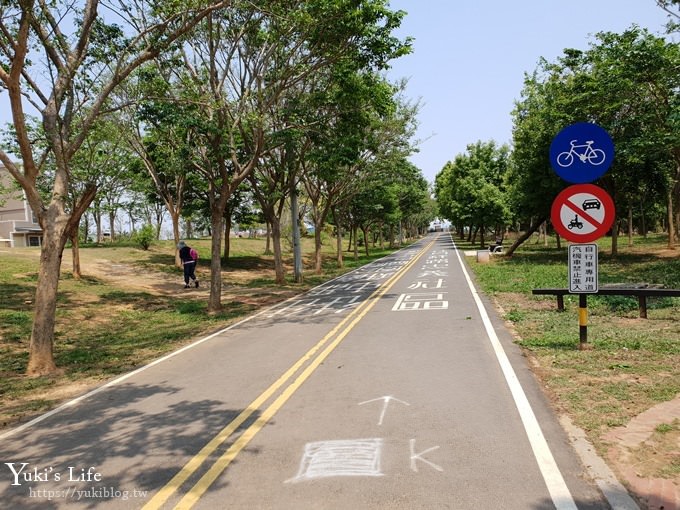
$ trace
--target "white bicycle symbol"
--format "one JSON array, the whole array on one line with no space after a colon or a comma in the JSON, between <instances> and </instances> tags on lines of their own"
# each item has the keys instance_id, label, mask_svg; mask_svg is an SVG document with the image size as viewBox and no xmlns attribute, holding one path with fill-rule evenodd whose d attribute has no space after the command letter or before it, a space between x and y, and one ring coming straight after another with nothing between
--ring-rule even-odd
<instances>
[{"instance_id":1,"label":"white bicycle symbol","mask_svg":"<svg viewBox=\"0 0 680 510\"><path fill-rule=\"evenodd\" d=\"M583 163L589 163L593 165L600 165L605 161L606 157L605 152L600 149L592 149L593 140L587 141L582 145L578 145L576 144L578 140L572 140L570 143L571 147L569 151L566 151L559 154L556 159L558 165L562 167L570 167L574 162L574 158L576 157ZM581 151L577 151L577 149L582 149Z\"/></svg>"}]
</instances>

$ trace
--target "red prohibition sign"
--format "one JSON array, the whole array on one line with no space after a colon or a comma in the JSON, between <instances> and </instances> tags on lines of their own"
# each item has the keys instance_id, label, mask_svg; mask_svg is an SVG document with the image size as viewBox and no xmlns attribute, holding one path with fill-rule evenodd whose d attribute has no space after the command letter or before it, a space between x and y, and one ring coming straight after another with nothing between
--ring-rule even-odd
<instances>
[{"instance_id":1,"label":"red prohibition sign","mask_svg":"<svg viewBox=\"0 0 680 510\"><path fill-rule=\"evenodd\" d=\"M553 202L551 210L551 219L556 232L569 241L576 243L589 243L605 235L612 226L615 216L615 209L613 201L609 194L604 189L591 184L577 184L569 187L560 192Z\"/></svg>"}]
</instances>

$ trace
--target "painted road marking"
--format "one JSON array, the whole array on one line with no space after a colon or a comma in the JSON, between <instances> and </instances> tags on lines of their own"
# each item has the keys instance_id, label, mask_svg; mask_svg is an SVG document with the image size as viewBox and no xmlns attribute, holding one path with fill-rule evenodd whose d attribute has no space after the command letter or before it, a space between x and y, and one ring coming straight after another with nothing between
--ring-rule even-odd
<instances>
[{"instance_id":1,"label":"painted road marking","mask_svg":"<svg viewBox=\"0 0 680 510\"><path fill-rule=\"evenodd\" d=\"M308 366L304 370L276 399L212 466L184 496L175 508L180 509L190 509L241 451L342 341L355 326L410 268L436 243L434 239L395 273L381 287L358 306L275 382L248 406L235 420L230 423L188 462L142 509L146 510L159 509L206 461L211 454L222 444L254 413L308 362ZM316 353L335 336L336 338L320 353ZM316 355L314 361L308 361Z\"/></svg>"},{"instance_id":2,"label":"painted road marking","mask_svg":"<svg viewBox=\"0 0 680 510\"><path fill-rule=\"evenodd\" d=\"M381 426L383 422L388 405L392 401L398 402L406 406L410 406L410 404L406 402L402 401L391 396L386 396L374 399L362 402L357 405L363 405L374 402L379 401L383 401L383 405L377 426Z\"/></svg>"},{"instance_id":3,"label":"painted road marking","mask_svg":"<svg viewBox=\"0 0 680 510\"><path fill-rule=\"evenodd\" d=\"M558 510L578 510L571 494L552 454L532 408L496 333L479 295L469 275L461 258L459 250L455 250L463 273L478 309L488 337L491 343L518 410L534 455L553 502ZM455 248L455 242L451 236L451 242Z\"/></svg>"},{"instance_id":4,"label":"painted road marking","mask_svg":"<svg viewBox=\"0 0 680 510\"><path fill-rule=\"evenodd\" d=\"M371 439L349 440L337 440L308 443L305 448L299 471L295 478L287 481L292 483L320 478L343 476L383 476L381 469L381 453L383 441L380 437Z\"/></svg>"},{"instance_id":5,"label":"painted road marking","mask_svg":"<svg viewBox=\"0 0 680 510\"><path fill-rule=\"evenodd\" d=\"M413 294L401 294L392 308L392 311L403 311L426 310L448 310L448 300L444 300L444 295L448 293L415 293Z\"/></svg>"},{"instance_id":6,"label":"painted road marking","mask_svg":"<svg viewBox=\"0 0 680 510\"><path fill-rule=\"evenodd\" d=\"M415 439L410 439L410 458L411 468L414 472L418 472L418 469L416 461L420 461L428 465L434 469L440 472L444 471L442 467L428 460L423 458L423 455L439 449L439 446L435 446L427 449L419 453L415 453Z\"/></svg>"},{"instance_id":7,"label":"painted road marking","mask_svg":"<svg viewBox=\"0 0 680 510\"><path fill-rule=\"evenodd\" d=\"M438 289L446 288L444 280L440 278L433 284L429 280L422 281L424 280L419 280L415 282L408 286L408 290L427 289L431 289L429 288ZM430 285L433 285L431 288Z\"/></svg>"}]
</instances>

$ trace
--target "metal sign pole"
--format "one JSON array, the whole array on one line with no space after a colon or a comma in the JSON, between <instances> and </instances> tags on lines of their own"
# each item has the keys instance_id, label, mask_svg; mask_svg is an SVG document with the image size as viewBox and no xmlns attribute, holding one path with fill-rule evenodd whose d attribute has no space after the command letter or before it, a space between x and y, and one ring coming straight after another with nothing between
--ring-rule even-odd
<instances>
[{"instance_id":1,"label":"metal sign pole","mask_svg":"<svg viewBox=\"0 0 680 510\"><path fill-rule=\"evenodd\" d=\"M605 235L612 226L615 218L615 209L613 201L607 192L597 186L588 183L593 182L606 173L614 158L614 144L608 133L598 125L590 123L575 123L561 130L553 139L550 149L550 162L553 169L562 179L573 184L558 194L551 207L551 220L557 233L567 240L578 244L569 246L569 294L579 293L579 350L590 349L587 332L588 313L587 306L587 293L598 293L598 249L596 244L580 244L594 241Z\"/></svg>"},{"instance_id":2,"label":"metal sign pole","mask_svg":"<svg viewBox=\"0 0 680 510\"><path fill-rule=\"evenodd\" d=\"M588 321L587 298L587 294L579 294L579 350L586 350L588 347L588 342L587 325Z\"/></svg>"}]
</instances>

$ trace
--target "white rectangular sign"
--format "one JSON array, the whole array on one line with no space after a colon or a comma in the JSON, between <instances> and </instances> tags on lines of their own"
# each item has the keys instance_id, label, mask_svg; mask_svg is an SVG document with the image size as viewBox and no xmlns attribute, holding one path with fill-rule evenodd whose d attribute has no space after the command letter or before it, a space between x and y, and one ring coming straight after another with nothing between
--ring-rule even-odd
<instances>
[{"instance_id":1,"label":"white rectangular sign","mask_svg":"<svg viewBox=\"0 0 680 510\"><path fill-rule=\"evenodd\" d=\"M598 248L597 244L573 244L569 245L568 254L569 278L569 293L598 293Z\"/></svg>"}]
</instances>

